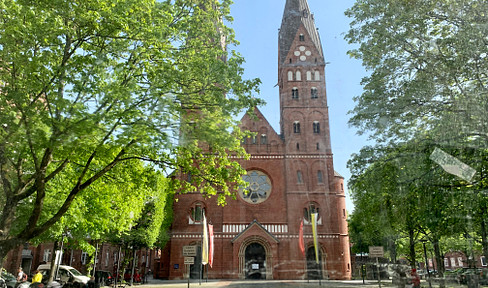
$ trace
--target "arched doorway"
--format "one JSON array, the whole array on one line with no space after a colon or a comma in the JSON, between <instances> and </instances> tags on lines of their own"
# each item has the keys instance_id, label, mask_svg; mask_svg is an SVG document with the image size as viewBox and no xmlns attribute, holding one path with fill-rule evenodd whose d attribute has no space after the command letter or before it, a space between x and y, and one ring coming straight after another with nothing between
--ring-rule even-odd
<instances>
[{"instance_id":1,"label":"arched doorway","mask_svg":"<svg viewBox=\"0 0 488 288\"><path fill-rule=\"evenodd\" d=\"M319 248L319 252L318 259L319 257L319 262L317 265L316 260L315 251L314 246L312 246L307 249L306 257L307 261L307 279L322 279L322 253Z\"/></svg>"},{"instance_id":2,"label":"arched doorway","mask_svg":"<svg viewBox=\"0 0 488 288\"><path fill-rule=\"evenodd\" d=\"M246 247L245 252L245 279L266 279L266 252L264 247L260 243L253 242Z\"/></svg>"},{"instance_id":3,"label":"arched doorway","mask_svg":"<svg viewBox=\"0 0 488 288\"><path fill-rule=\"evenodd\" d=\"M194 258L194 264L192 265L190 265L190 278L193 279L201 279L203 275L203 268L201 264L202 260L202 250L200 245L197 245L197 253L195 257Z\"/></svg>"}]
</instances>

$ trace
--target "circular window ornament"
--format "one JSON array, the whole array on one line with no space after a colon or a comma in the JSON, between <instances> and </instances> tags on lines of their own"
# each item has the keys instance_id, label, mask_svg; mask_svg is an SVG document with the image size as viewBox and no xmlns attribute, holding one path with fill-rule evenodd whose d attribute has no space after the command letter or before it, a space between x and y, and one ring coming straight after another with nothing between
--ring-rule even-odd
<instances>
[{"instance_id":1,"label":"circular window ornament","mask_svg":"<svg viewBox=\"0 0 488 288\"><path fill-rule=\"evenodd\" d=\"M242 199L247 202L253 204L258 204L263 202L268 199L271 192L271 182L268 176L262 172L256 170L248 171L248 174L243 176L243 180L249 183L247 187L239 190L239 194Z\"/></svg>"}]
</instances>

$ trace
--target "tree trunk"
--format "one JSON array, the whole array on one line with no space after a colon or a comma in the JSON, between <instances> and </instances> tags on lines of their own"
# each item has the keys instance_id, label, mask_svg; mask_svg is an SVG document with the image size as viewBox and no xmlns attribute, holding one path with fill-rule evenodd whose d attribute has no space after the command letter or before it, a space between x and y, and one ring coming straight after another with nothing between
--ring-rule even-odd
<instances>
[{"instance_id":1,"label":"tree trunk","mask_svg":"<svg viewBox=\"0 0 488 288\"><path fill-rule=\"evenodd\" d=\"M58 241L55 241L54 244L53 248L53 252L50 267L50 271L48 279L48 283L52 282L54 280L56 271L57 270L55 265L56 253L57 250L59 245L58 246Z\"/></svg>"},{"instance_id":2,"label":"tree trunk","mask_svg":"<svg viewBox=\"0 0 488 288\"><path fill-rule=\"evenodd\" d=\"M134 247L131 249L133 250L132 265L132 270L131 275L130 286L133 286L134 276L135 272L136 260L136 248Z\"/></svg>"},{"instance_id":3,"label":"tree trunk","mask_svg":"<svg viewBox=\"0 0 488 288\"><path fill-rule=\"evenodd\" d=\"M390 252L390 258L392 263L397 263L397 258L396 243L395 239L389 238L388 240L388 244L389 248L388 249Z\"/></svg>"},{"instance_id":4,"label":"tree trunk","mask_svg":"<svg viewBox=\"0 0 488 288\"><path fill-rule=\"evenodd\" d=\"M488 209L485 204L482 210L481 224L481 236L482 252L485 259L488 259L488 235L486 219L488 216L488 212L487 214Z\"/></svg>"},{"instance_id":5,"label":"tree trunk","mask_svg":"<svg viewBox=\"0 0 488 288\"><path fill-rule=\"evenodd\" d=\"M435 256L437 263L437 267L439 275L440 281L440 288L445 288L444 275L443 276L445 269L443 256L441 253L439 244L439 240L437 237L433 239L433 244Z\"/></svg>"},{"instance_id":6,"label":"tree trunk","mask_svg":"<svg viewBox=\"0 0 488 288\"><path fill-rule=\"evenodd\" d=\"M415 246L415 232L413 229L409 229L409 251L410 265L412 269L416 268L415 264L416 260Z\"/></svg>"}]
</instances>

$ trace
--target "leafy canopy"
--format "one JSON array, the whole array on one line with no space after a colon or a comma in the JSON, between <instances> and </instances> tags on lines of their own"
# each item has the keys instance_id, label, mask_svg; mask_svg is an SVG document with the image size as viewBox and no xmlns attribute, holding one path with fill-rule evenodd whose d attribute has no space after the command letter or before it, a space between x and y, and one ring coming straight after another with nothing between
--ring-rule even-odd
<instances>
[{"instance_id":1,"label":"leafy canopy","mask_svg":"<svg viewBox=\"0 0 488 288\"><path fill-rule=\"evenodd\" d=\"M39 236L58 223L68 211L71 220L80 225L97 227L103 217L113 217L127 212L140 213L155 170L167 174L177 169L191 172L199 190L210 195L217 195L220 205L235 191L232 185L241 183L242 168L226 156L230 153L245 156L239 145L240 133L233 116L262 102L252 96L260 80L243 80L242 57L234 51L227 51L224 45L235 43L233 31L223 24L223 19L230 20L229 9L230 1L200 0L157 1L153 0L5 0L0 3L0 124L0 259L14 246ZM89 207L92 201L106 205L103 209ZM130 221L122 216L118 227L126 227ZM91 229L94 237L97 229Z\"/></svg>"}]
</instances>

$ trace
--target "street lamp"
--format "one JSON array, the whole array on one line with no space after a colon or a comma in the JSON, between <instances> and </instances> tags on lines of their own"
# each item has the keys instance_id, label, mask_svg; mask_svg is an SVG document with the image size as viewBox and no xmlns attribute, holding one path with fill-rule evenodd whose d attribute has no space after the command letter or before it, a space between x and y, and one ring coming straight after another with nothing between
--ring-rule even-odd
<instances>
[{"instance_id":1,"label":"street lamp","mask_svg":"<svg viewBox=\"0 0 488 288\"><path fill-rule=\"evenodd\" d=\"M432 288L431 283L431 278L429 268L427 255L426 248L426 244L427 240L426 239L422 239L419 241L421 241L423 245L425 261L425 265L427 270L428 278L429 288Z\"/></svg>"}]
</instances>

